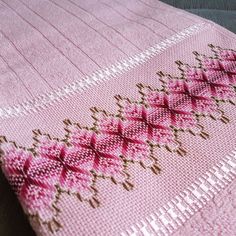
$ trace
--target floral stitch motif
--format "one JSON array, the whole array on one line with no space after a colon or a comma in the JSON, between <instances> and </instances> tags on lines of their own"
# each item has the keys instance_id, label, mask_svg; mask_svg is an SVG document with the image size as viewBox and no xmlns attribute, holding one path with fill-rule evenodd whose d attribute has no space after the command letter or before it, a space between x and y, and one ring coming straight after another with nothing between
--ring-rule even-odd
<instances>
[{"instance_id":1,"label":"floral stitch motif","mask_svg":"<svg viewBox=\"0 0 236 236\"><path fill-rule=\"evenodd\" d=\"M39 130L34 130L34 142L33 147L28 149L17 146L14 142L10 142L4 137L0 137L1 151L1 166L6 176L19 198L25 212L32 217L38 219L40 223L48 224L52 232L58 230L61 226L57 219L59 212L57 205L62 192L76 195L79 200L87 202L93 207L99 207L98 194L96 187L96 181L100 178L110 179L116 184L121 185L130 191L133 187L126 167L131 163L139 163L144 169L150 169L153 173L158 174L160 170L157 163L157 159L153 153L155 147L165 147L168 151L177 153L182 156L186 153L178 139L178 132L187 131L194 135L199 135L205 139L209 137L200 123L200 117L208 116L216 120L220 120L225 123L229 121L220 108L220 102L235 103L236 69L236 51L224 49L210 45L215 56L209 57L193 52L199 62L199 66L191 66L178 61L176 62L181 73L182 77L173 77L158 71L162 85L161 90L140 84L137 85L141 97L140 101L132 101L119 95L115 97L119 108L117 114L110 114L106 111L95 108L91 108L94 124L92 128L83 127L68 120L64 121L66 134L63 140L51 138L48 134L44 134Z\"/></svg>"},{"instance_id":2,"label":"floral stitch motif","mask_svg":"<svg viewBox=\"0 0 236 236\"><path fill-rule=\"evenodd\" d=\"M38 172L38 177L49 179L52 179L54 183L58 185L64 191L68 191L72 193L81 194L85 192L90 190L89 187L92 183L93 177L91 172L93 163L92 159L80 152L80 149L76 147L69 147L63 142L58 140L54 140L50 138L50 136L41 134L40 131L35 131L35 139L37 142L34 149L37 154L42 160L44 162L44 166L50 169L46 169L42 174L42 171ZM40 167L43 165L39 162L38 166Z\"/></svg>"},{"instance_id":3,"label":"floral stitch motif","mask_svg":"<svg viewBox=\"0 0 236 236\"><path fill-rule=\"evenodd\" d=\"M58 210L55 205L57 198L57 189L55 185L55 179L49 177L54 175L55 170L57 173L57 169L46 163L38 156L33 158L33 154L29 151L23 148L19 148L13 143L4 142L1 146L1 149L4 153L4 159L2 160L2 164L3 170L9 182L18 196L19 199L25 212L30 215L36 216L44 222L48 222L48 226L52 229L54 223L54 228L60 227L60 224L56 221L55 217L57 216Z\"/></svg>"},{"instance_id":4,"label":"floral stitch motif","mask_svg":"<svg viewBox=\"0 0 236 236\"><path fill-rule=\"evenodd\" d=\"M132 186L128 181L128 176L125 170L125 165L124 161L120 158L119 153L117 149L119 146L119 140L115 140L111 134L106 136L101 133L98 133L91 129L82 128L77 124L73 124L68 120L63 121L67 125L66 129L67 133L66 137L67 137L66 141L74 147L78 148L78 154L81 158L85 160L90 159L92 162L91 171L93 171L97 177L108 177L112 178L113 182L117 183L121 183L127 189Z\"/></svg>"}]
</instances>

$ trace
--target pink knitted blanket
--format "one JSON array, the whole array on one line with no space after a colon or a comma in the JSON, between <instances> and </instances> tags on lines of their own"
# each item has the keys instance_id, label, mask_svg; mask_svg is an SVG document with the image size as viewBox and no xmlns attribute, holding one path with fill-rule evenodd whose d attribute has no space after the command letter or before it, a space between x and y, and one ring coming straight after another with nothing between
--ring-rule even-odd
<instances>
[{"instance_id":1,"label":"pink knitted blanket","mask_svg":"<svg viewBox=\"0 0 236 236\"><path fill-rule=\"evenodd\" d=\"M100 236L121 235L125 236L182 235L235 235L236 229L235 179L236 169L235 137L236 127L236 51L236 35L213 23L154 0L0 0L0 154L2 170L16 194L36 233L43 236L81 235Z\"/></svg>"}]
</instances>

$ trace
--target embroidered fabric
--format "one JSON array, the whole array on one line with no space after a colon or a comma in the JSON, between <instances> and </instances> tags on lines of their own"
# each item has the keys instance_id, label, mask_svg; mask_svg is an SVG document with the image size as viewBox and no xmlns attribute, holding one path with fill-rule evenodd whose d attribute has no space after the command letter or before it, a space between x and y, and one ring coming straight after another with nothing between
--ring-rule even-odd
<instances>
[{"instance_id":1,"label":"embroidered fabric","mask_svg":"<svg viewBox=\"0 0 236 236\"><path fill-rule=\"evenodd\" d=\"M192 216L194 219L194 214L203 211L206 204L207 204L216 198L218 194L230 185L234 181L235 183L236 169L236 152L234 151L229 155L228 155L221 160L217 165L213 167L209 170L203 175L177 196L159 209L148 216L143 220L137 222L125 231L120 234L123 236L134 236L144 234L145 236L156 235L160 236L165 235L170 235L175 232L180 226L184 226Z\"/></svg>"},{"instance_id":2,"label":"embroidered fabric","mask_svg":"<svg viewBox=\"0 0 236 236\"><path fill-rule=\"evenodd\" d=\"M203 236L221 235L234 236L236 231L236 181L232 181L234 182L227 187L227 188L223 190L210 201L207 204L203 209L198 212L189 220L184 224L184 227L181 227L172 235L177 236L189 235L200 236L205 235Z\"/></svg>"},{"instance_id":3,"label":"embroidered fabric","mask_svg":"<svg viewBox=\"0 0 236 236\"><path fill-rule=\"evenodd\" d=\"M235 48L235 36L218 26L151 0L112 1L108 0L96 1L14 0L9 2L2 0L0 11L4 19L0 33L2 44L7 50L0 46L0 69L13 79L16 86L6 86L6 93L2 94L0 114L1 148L1 166L6 176L16 193L37 234L42 236L87 235L119 235L127 229L128 235L148 235L151 223L156 230L153 234L161 235L170 233L200 209L203 204L233 179L232 173L236 167L233 159L220 160L235 148L235 75L235 51L221 48ZM148 218L156 209L160 219ZM32 81L35 86L35 79L38 83L36 87L32 87L32 91L26 90ZM41 39L33 44L27 44L32 39ZM85 77L80 75L79 70L85 71ZM192 54L193 49L206 55L196 53ZM196 185L194 181L203 175ZM121 62L110 67L116 60ZM135 44L139 49L131 50ZM46 94L35 98L35 94ZM33 100L28 93L33 92ZM160 32L162 39L156 36ZM175 59L178 66L173 66ZM10 92L14 96L7 96Z\"/></svg>"},{"instance_id":4,"label":"embroidered fabric","mask_svg":"<svg viewBox=\"0 0 236 236\"><path fill-rule=\"evenodd\" d=\"M125 169L128 164L138 162L145 168L150 168L156 175L159 171L157 160L152 153L154 148L164 146L168 150L182 155L186 154L177 138L178 131L188 131L194 135L199 135L204 138L208 138L199 122L201 116L209 116L227 123L228 119L224 115L223 111L219 110L218 106L219 102L230 102L234 104L235 93L234 88L236 81L236 51L224 49L210 45L216 56L209 57L195 53L200 63L200 67L194 67L178 62L179 68L182 72L182 78L173 78L160 72L159 74L163 81L163 89L156 89L138 84L141 96L141 101L133 102L128 99L117 96L118 114L109 114L105 111L92 108L94 123L93 128L84 128L77 124L73 124L70 120L64 120L66 133L65 140L53 139L48 135L42 134L39 130L34 131L34 138L35 142L32 149L18 148L15 143L9 143L3 136L1 145L2 155L2 168L10 183L21 201L26 213L33 217L37 217L40 222L47 224L52 231L52 223L58 227L62 226L55 218L58 214L59 210L56 203L60 196L60 192L67 192L71 194L76 194L79 199L87 201L94 207L99 205L96 195L98 191L94 188L97 177L110 177L114 183L121 183L128 191L134 187L128 180L129 176Z\"/></svg>"},{"instance_id":5,"label":"embroidered fabric","mask_svg":"<svg viewBox=\"0 0 236 236\"><path fill-rule=\"evenodd\" d=\"M211 24L203 22L198 24L191 26L161 42L145 50L145 51L118 62L107 68L98 70L90 75L82 79L79 79L61 88L54 90L49 93L44 93L39 96L35 97L31 100L12 106L0 107L0 119L6 119L12 117L22 116L40 111L40 110L48 108L48 106L54 105L58 102L66 99L70 96L75 96L75 94L86 90L101 83L111 79L120 75L135 67L144 63L150 59L154 56L159 54L164 51L191 36L211 26Z\"/></svg>"}]
</instances>

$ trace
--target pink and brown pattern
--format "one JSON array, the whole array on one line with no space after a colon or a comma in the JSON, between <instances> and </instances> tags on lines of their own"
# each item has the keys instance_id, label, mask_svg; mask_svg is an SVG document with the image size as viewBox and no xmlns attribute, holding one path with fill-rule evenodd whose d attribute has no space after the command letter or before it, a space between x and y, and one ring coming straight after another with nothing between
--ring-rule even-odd
<instances>
[{"instance_id":1,"label":"pink and brown pattern","mask_svg":"<svg viewBox=\"0 0 236 236\"><path fill-rule=\"evenodd\" d=\"M128 175L125 171L126 166L123 160L121 159L119 149L120 145L120 140L115 137L111 134L109 135L105 135L101 132L102 133L97 133L94 129L82 128L77 124L72 124L69 120L65 120L67 134L66 137L66 141L69 147L79 150L75 155L85 162L89 160L91 161L91 166L90 171L93 172L96 177L107 177L112 179L116 183L121 183L128 190L132 186L128 181ZM106 127L110 126L107 123Z\"/></svg>"},{"instance_id":2,"label":"pink and brown pattern","mask_svg":"<svg viewBox=\"0 0 236 236\"><path fill-rule=\"evenodd\" d=\"M195 52L196 58L199 62L199 66L190 66L179 61L176 62L182 74L180 78L172 77L161 72L158 73L163 84L162 88L158 89L138 84L139 91L141 98L138 102L116 95L118 110L117 114L110 114L106 111L95 108L91 109L94 122L93 128L85 128L68 120L64 121L66 134L64 140L54 139L38 130L34 131L34 142L33 147L28 149L18 146L14 143L7 141L5 137L0 138L1 150L1 166L6 176L19 198L26 213L32 217L36 217L41 223L46 223L53 232L60 227L57 219L59 211L57 205L62 192L76 195L79 200L87 202L94 207L99 207L98 193L95 187L98 178L110 179L116 184L122 185L126 189L130 191L133 187L126 167L131 163L139 163L144 169L149 169L155 174L160 173L156 158L153 153L155 147L165 147L168 151L175 152L182 156L186 153L178 139L178 132L187 131L194 135L198 135L206 139L208 135L200 123L201 117L208 116L216 120L220 120L227 124L228 120L220 108L220 102L228 102L234 105L235 97L236 75L236 51L223 49L209 45L214 53L214 57L208 57Z\"/></svg>"},{"instance_id":3,"label":"pink and brown pattern","mask_svg":"<svg viewBox=\"0 0 236 236\"><path fill-rule=\"evenodd\" d=\"M37 217L39 219L44 223L48 223L49 228L52 229L52 228L57 229L61 225L57 222L56 218L58 211L56 206L58 191L56 185L56 179L55 177L58 172L58 166L53 165L52 162L48 162L44 160L41 156L33 156L33 153L23 148L17 146L13 143L2 140L1 149L4 154L2 161L2 168L4 173L10 184L13 188L17 195L20 201L25 212L31 216Z\"/></svg>"}]
</instances>

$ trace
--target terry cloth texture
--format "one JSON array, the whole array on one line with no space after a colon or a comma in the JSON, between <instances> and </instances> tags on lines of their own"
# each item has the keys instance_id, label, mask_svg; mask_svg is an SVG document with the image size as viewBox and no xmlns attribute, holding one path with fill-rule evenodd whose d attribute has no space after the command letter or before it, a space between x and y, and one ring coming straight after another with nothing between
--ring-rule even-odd
<instances>
[{"instance_id":1,"label":"terry cloth texture","mask_svg":"<svg viewBox=\"0 0 236 236\"><path fill-rule=\"evenodd\" d=\"M16 195L36 234L44 236L59 235L159 235L183 232L192 232L192 226L205 213L214 199L231 198L236 170L235 139L236 111L235 107L236 65L236 38L234 34L212 22L157 1L133 0L129 1L93 0L86 1L66 0L0 0L0 70L1 74L0 113L0 154L2 171ZM6 190L1 188L1 197L4 203L10 202L13 197L6 199ZM2 233L12 235L15 231L4 224ZM222 206L220 212L233 209ZM215 228L210 232L219 233L221 229ZM5 179L1 175L1 182L6 186ZM19 222L23 221L23 216L18 214ZM26 230L18 226L22 233L26 234ZM226 224L235 224L230 218ZM231 234L233 225L227 232ZM208 222L203 220L202 227Z\"/></svg>"}]
</instances>

